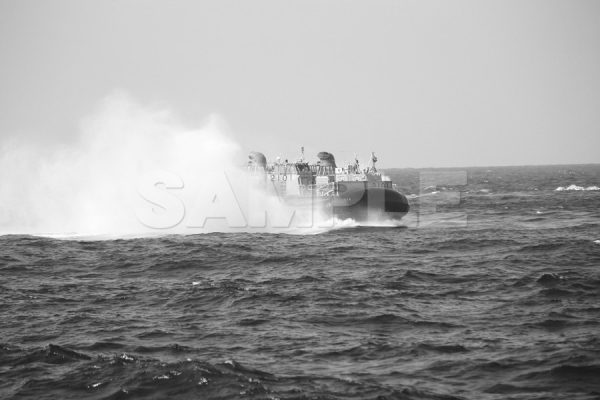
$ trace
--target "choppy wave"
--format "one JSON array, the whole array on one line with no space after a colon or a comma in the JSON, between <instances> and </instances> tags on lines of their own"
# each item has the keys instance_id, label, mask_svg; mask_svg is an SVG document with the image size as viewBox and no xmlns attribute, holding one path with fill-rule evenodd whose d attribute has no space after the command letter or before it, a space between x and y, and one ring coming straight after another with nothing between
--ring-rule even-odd
<instances>
[{"instance_id":1,"label":"choppy wave","mask_svg":"<svg viewBox=\"0 0 600 400\"><path fill-rule=\"evenodd\" d=\"M445 399L550 397L576 399L593 398L599 389L595 377L597 366L600 276L597 270L600 248L590 240L597 226L590 224L570 229L500 229L475 226L458 229L353 227L310 236L259 234L215 234L97 241L61 240L23 236L1 236L0 292L3 344L0 348L0 392L3 398L202 398Z\"/></svg>"},{"instance_id":2,"label":"choppy wave","mask_svg":"<svg viewBox=\"0 0 600 400\"><path fill-rule=\"evenodd\" d=\"M564 187L566 186L560 186L555 189L557 191L599 191L600 187L598 186L587 186L587 187L575 185L573 185L575 184Z\"/></svg>"},{"instance_id":3,"label":"choppy wave","mask_svg":"<svg viewBox=\"0 0 600 400\"><path fill-rule=\"evenodd\" d=\"M453 397L440 395L412 387L397 387L332 376L306 375L299 374L287 375L278 375L247 367L234 360L226 360L215 364L185 357L185 350L173 345L172 351L183 355L180 361L166 362L147 356L130 353L89 355L51 344L45 348L29 351L4 346L2 350L3 364L13 366L5 377L10 381L20 381L9 394L21 398L25 397L46 398L98 398L102 399L141 398L151 398L258 399L317 398L382 399L450 399ZM53 374L53 394L48 393L47 378L40 376L21 381L20 375L35 364L61 366L60 370Z\"/></svg>"}]
</instances>

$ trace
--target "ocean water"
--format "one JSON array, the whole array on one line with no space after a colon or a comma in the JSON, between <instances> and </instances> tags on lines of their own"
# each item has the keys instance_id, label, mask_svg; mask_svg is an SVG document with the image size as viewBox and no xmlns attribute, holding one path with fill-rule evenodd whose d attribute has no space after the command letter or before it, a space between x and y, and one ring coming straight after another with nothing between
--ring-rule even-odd
<instances>
[{"instance_id":1,"label":"ocean water","mask_svg":"<svg viewBox=\"0 0 600 400\"><path fill-rule=\"evenodd\" d=\"M317 234L218 233L115 240L59 239L10 235L0 237L0 398L7 399L539 399L600 399L600 165L578 166L469 168L464 170L433 170L441 176L435 187L423 185L423 170L406 169L386 171L410 198L412 209L400 227L349 225ZM464 184L446 174L464 174Z\"/></svg>"}]
</instances>

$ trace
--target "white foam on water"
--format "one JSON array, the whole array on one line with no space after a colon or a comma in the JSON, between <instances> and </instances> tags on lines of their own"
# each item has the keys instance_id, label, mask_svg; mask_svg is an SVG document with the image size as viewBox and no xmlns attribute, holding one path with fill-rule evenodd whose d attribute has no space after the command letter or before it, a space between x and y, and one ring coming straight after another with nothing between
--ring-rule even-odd
<instances>
[{"instance_id":1,"label":"white foam on water","mask_svg":"<svg viewBox=\"0 0 600 400\"><path fill-rule=\"evenodd\" d=\"M561 186L557 187L554 191L600 191L600 187L598 186L589 186L585 187L572 184L573 185L565 186L566 187Z\"/></svg>"}]
</instances>

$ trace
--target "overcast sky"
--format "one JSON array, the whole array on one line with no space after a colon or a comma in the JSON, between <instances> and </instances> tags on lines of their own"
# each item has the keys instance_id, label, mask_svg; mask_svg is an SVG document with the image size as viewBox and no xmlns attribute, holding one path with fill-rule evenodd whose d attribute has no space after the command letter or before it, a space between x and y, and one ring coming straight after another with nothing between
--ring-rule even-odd
<instances>
[{"instance_id":1,"label":"overcast sky","mask_svg":"<svg viewBox=\"0 0 600 400\"><path fill-rule=\"evenodd\" d=\"M81 119L93 112L98 103L117 89L125 90L142 104L163 104L175 110L189 125L199 124L213 112L221 115L245 150L262 150L269 155L280 153L295 155L299 146L343 154L376 152L385 167L547 164L600 162L600 1L481 1L348 1L317 0L199 1L55 1L0 0L0 133L3 139L17 135L38 142L68 142L77 136Z\"/></svg>"}]
</instances>

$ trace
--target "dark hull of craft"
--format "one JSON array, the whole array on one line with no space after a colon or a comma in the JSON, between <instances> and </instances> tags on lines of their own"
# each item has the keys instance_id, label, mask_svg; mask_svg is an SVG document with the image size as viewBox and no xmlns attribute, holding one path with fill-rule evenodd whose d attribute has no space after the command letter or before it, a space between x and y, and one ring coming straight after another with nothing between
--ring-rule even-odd
<instances>
[{"instance_id":1,"label":"dark hull of craft","mask_svg":"<svg viewBox=\"0 0 600 400\"><path fill-rule=\"evenodd\" d=\"M303 213L310 209L317 210L325 215L330 213L338 219L352 219L358 222L397 221L406 215L410 208L407 198L401 192L388 188L378 188L358 189L345 190L334 195L324 196L318 196L315 191L308 195L298 196L291 195L283 197L286 205L299 209Z\"/></svg>"},{"instance_id":2,"label":"dark hull of craft","mask_svg":"<svg viewBox=\"0 0 600 400\"><path fill-rule=\"evenodd\" d=\"M410 207L407 198L402 194L395 190L387 188L369 188L367 189L359 189L349 190L340 194L332 199L333 212L337 217L342 219L351 218L358 221L367 221L376 219L399 220L409 211Z\"/></svg>"}]
</instances>

